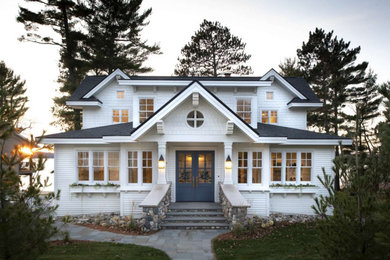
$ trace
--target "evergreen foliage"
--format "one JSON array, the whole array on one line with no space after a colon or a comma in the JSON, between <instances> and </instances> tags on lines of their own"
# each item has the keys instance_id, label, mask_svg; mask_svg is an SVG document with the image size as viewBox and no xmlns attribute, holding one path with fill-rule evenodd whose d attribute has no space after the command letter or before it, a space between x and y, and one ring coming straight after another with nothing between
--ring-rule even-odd
<instances>
[{"instance_id":1,"label":"evergreen foliage","mask_svg":"<svg viewBox=\"0 0 390 260\"><path fill-rule=\"evenodd\" d=\"M219 21L211 22L213 21L204 20L200 25L200 29L191 37L191 41L184 46L181 51L181 57L177 58L179 62L176 66L174 73L180 76L220 76L226 73L241 75L247 75L252 73L251 67L245 64L249 60L251 56L245 52L246 43L243 42L241 38L231 34L230 29L222 25Z\"/></svg>"},{"instance_id":2,"label":"evergreen foliage","mask_svg":"<svg viewBox=\"0 0 390 260\"><path fill-rule=\"evenodd\" d=\"M71 0L26 0L24 1L34 3L40 7L37 12L34 8L28 9L25 7L20 6L17 21L25 25L26 34L20 37L20 41L28 41L40 44L50 45L59 47L60 59L59 68L60 66L60 75L58 81L61 85L59 89L60 96L54 98L55 105L52 107L52 111L57 120L52 123L59 126L65 130L81 129L81 111L66 106L65 102L78 86L86 73L85 65L80 56L81 44L85 37L81 30L76 28L83 14L79 9L75 1Z\"/></svg>"},{"instance_id":3,"label":"evergreen foliage","mask_svg":"<svg viewBox=\"0 0 390 260\"><path fill-rule=\"evenodd\" d=\"M88 64L88 69L98 74L111 74L116 68L120 68L124 71L129 74L143 73L152 71L151 67L144 66L144 63L151 54L160 54L160 48L157 44L149 45L146 41L141 39L141 31L150 23L146 20L152 14L152 8L149 8L142 12L140 11L142 0L115 0L111 1L97 0L88 0L81 6L87 14L83 19L86 23L88 33L84 46L83 56Z\"/></svg>"},{"instance_id":4,"label":"evergreen foliage","mask_svg":"<svg viewBox=\"0 0 390 260\"><path fill-rule=\"evenodd\" d=\"M368 63L366 62L355 64L357 56L360 52L360 47L350 48L350 42L346 42L333 35L333 31L327 33L322 29L316 28L314 32L310 32L308 41L303 43L302 47L297 50L300 68L304 71L304 75L316 94L323 103L322 107L310 113L308 117L308 124L328 133L333 133L338 135L340 126L343 122L343 114L341 110L345 105L348 96L347 87L363 83L366 81L365 73Z\"/></svg>"},{"instance_id":5,"label":"evergreen foliage","mask_svg":"<svg viewBox=\"0 0 390 260\"><path fill-rule=\"evenodd\" d=\"M21 185L18 170L21 161L28 159L29 163L29 169L32 173L36 173L44 169L45 159L40 155L34 159L20 152L20 147L16 147L11 153L6 153L5 148L6 143L11 136L17 131L17 123L27 110L25 106L27 99L24 95L26 90L23 81L1 62L0 65L0 96L1 100L0 105L0 173L0 259L33 259L47 248L47 240L56 232L56 228L53 226L54 220L52 216L57 206L51 206L49 201L55 198L53 192L43 198L40 194L41 189L47 185L47 179L43 184L38 175L34 175L30 186L25 190L20 190ZM32 136L28 145L30 148L39 146Z\"/></svg>"},{"instance_id":6,"label":"evergreen foliage","mask_svg":"<svg viewBox=\"0 0 390 260\"><path fill-rule=\"evenodd\" d=\"M304 72L301 69L299 65L298 61L295 57L293 58L286 58L283 62L279 64L280 72L279 70L280 75L284 76L285 77L302 77L304 76Z\"/></svg>"}]
</instances>

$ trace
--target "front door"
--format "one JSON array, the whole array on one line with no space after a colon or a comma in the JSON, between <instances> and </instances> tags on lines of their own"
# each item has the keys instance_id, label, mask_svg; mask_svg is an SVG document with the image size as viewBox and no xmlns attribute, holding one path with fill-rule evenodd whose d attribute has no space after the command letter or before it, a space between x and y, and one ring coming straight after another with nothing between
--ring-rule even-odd
<instances>
[{"instance_id":1,"label":"front door","mask_svg":"<svg viewBox=\"0 0 390 260\"><path fill-rule=\"evenodd\" d=\"M176 201L195 201L214 202L214 151L176 151Z\"/></svg>"}]
</instances>

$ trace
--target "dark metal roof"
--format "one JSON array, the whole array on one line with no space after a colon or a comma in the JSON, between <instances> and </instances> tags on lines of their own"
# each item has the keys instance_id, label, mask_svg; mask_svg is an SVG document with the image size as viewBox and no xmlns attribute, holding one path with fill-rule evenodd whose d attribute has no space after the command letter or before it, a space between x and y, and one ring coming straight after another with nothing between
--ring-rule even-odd
<instances>
[{"instance_id":1,"label":"dark metal roof","mask_svg":"<svg viewBox=\"0 0 390 260\"><path fill-rule=\"evenodd\" d=\"M321 133L313 132L311 131L292 128L269 124L258 123L257 127L255 130L261 138L262 137L287 137L287 139L339 139L337 140L346 139L351 139L347 137L343 137Z\"/></svg>"},{"instance_id":2,"label":"dark metal roof","mask_svg":"<svg viewBox=\"0 0 390 260\"><path fill-rule=\"evenodd\" d=\"M47 135L43 138L66 139L90 139L101 138L105 136L130 136L134 130L132 122L128 122L130 123L125 123L109 125L105 126L85 129L80 130L76 130L62 133Z\"/></svg>"},{"instance_id":3,"label":"dark metal roof","mask_svg":"<svg viewBox=\"0 0 390 260\"><path fill-rule=\"evenodd\" d=\"M262 77L251 77L247 76L233 77L191 77L169 76L131 76L130 79L135 80L179 80L200 81L260 81ZM292 99L288 104L293 103L319 103L321 102L310 87L304 78L300 77L283 77L288 82L297 90L303 95L308 98L307 100L296 98ZM108 76L86 76L86 77L75 91L67 101L100 101L93 96L87 99L83 97Z\"/></svg>"}]
</instances>

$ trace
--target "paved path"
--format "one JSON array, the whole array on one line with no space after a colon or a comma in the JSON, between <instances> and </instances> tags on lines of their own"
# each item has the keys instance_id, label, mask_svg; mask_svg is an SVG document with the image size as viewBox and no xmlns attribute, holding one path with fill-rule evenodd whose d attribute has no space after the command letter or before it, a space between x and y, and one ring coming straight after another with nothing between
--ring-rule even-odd
<instances>
[{"instance_id":1,"label":"paved path","mask_svg":"<svg viewBox=\"0 0 390 260\"><path fill-rule=\"evenodd\" d=\"M71 239L86 240L104 242L112 242L128 244L135 244L153 247L164 251L173 259L199 260L210 259L214 258L211 247L211 240L215 237L228 231L224 230L162 230L150 236L138 236L119 234L97 230L81 226L71 224L67 224L67 230L69 231ZM58 227L64 227L59 222Z\"/></svg>"}]
</instances>

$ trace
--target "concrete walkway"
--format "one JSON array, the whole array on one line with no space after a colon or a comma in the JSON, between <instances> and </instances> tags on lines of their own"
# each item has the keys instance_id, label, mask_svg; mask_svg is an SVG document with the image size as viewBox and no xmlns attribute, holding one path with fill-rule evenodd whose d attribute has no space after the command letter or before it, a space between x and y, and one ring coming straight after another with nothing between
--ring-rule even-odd
<instances>
[{"instance_id":1,"label":"concrete walkway","mask_svg":"<svg viewBox=\"0 0 390 260\"><path fill-rule=\"evenodd\" d=\"M119 234L97 230L81 226L71 224L67 224L67 230L69 231L71 239L96 241L99 242L113 242L127 244L133 244L153 247L162 250L168 254L170 258L175 259L189 260L202 259L213 259L214 257L211 247L211 240L221 234L228 232L227 230L162 230L150 236L138 236ZM62 223L58 223L58 227L64 230L64 227Z\"/></svg>"}]
</instances>

